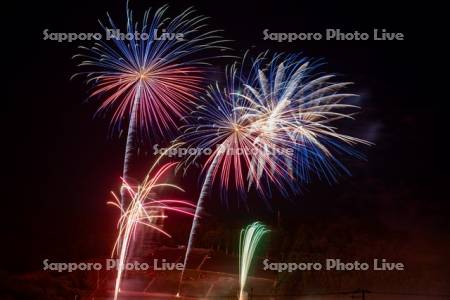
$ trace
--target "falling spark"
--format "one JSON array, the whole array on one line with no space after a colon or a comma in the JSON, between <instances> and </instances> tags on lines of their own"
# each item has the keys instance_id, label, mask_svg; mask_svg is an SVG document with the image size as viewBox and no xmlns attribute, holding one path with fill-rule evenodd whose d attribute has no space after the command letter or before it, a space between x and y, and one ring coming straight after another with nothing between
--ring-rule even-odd
<instances>
[{"instance_id":1,"label":"falling spark","mask_svg":"<svg viewBox=\"0 0 450 300\"><path fill-rule=\"evenodd\" d=\"M143 226L156 231L170 238L170 234L165 231L155 223L155 220L167 218L164 212L169 211L190 216L195 216L192 212L195 207L192 203L186 201L173 199L160 199L156 197L158 188L170 188L183 191L179 186L170 183L166 183L162 181L165 174L177 164L175 163L168 163L163 165L158 169L154 170L158 160L150 170L141 184L134 188L125 181L123 181L123 186L129 195L130 203L125 207L117 196L113 193L115 201L107 203L120 209L121 216L118 222L118 236L113 249L113 253L116 251L119 259L118 266L118 270L115 284L114 299L117 300L120 290L120 286L122 279L123 270L126 263L129 252L130 246L135 235L138 227Z\"/></svg>"},{"instance_id":2,"label":"falling spark","mask_svg":"<svg viewBox=\"0 0 450 300\"><path fill-rule=\"evenodd\" d=\"M252 120L252 125L255 129L260 131L262 136L272 136L271 138L278 141L283 149L291 149L293 153L291 164L295 177L301 181L309 182L311 173L330 182L335 182L340 172L349 173L348 169L338 160L336 154L346 154L361 159L365 157L353 147L358 144L371 145L370 142L337 132L336 121L344 119L353 119L354 111L358 107L345 102L358 95L341 91L353 83L349 82L338 82L335 75L316 72L318 66L316 62L294 55L275 54L271 59L264 52L254 61L250 75L243 84L243 88L239 95L249 103L242 108L247 112L245 118ZM279 156L274 159L283 158L283 153L278 151ZM249 177L250 181L256 177ZM257 173L262 174L260 169Z\"/></svg>"}]
</instances>

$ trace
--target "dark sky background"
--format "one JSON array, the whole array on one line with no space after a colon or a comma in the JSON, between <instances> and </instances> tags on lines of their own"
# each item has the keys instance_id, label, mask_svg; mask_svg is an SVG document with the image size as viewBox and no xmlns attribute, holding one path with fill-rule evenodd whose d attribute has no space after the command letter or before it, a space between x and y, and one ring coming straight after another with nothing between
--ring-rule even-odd
<instances>
[{"instance_id":1,"label":"dark sky background","mask_svg":"<svg viewBox=\"0 0 450 300\"><path fill-rule=\"evenodd\" d=\"M428 233L448 237L449 228L447 200L434 195L433 148L432 101L424 92L423 84L426 73L424 67L428 60L422 52L426 45L421 27L414 22L423 14L411 1L406 5L377 1L349 4L314 1L234 1L197 3L192 1L172 1L169 14L175 14L193 4L201 13L211 17L211 24L225 31L225 37L235 40L231 45L238 55L250 47L256 52L271 49L275 51L301 52L310 57L323 58L329 63L323 69L341 74L347 79L355 82L354 91L362 95L359 104L363 108L356 121L345 124L345 131L375 142L377 146L361 149L368 155L368 162L346 161L354 176L343 179L335 187L317 181L303 189L303 193L291 202L284 201L280 209L290 223L300 219L324 219L335 216L354 217L381 222L391 229L405 234L421 229ZM111 249L117 212L104 204L111 198L109 192L118 186L122 166L124 138L108 138L108 119L92 118L98 103L86 102L87 90L82 80L68 81L77 70L71 56L77 53L78 42L71 43L42 40L42 31L47 28L52 32L101 32L97 19L104 20L107 10L119 24L123 24L125 1L80 1L36 2L7 12L11 27L6 28L13 39L4 40L11 53L3 57L8 69L3 125L6 170L4 174L1 224L0 228L2 241L0 267L12 270L26 270L40 267L44 258L71 260L107 255ZM406 41L311 41L284 43L263 40L262 31L267 28L272 32L322 32L327 28L338 28L349 32L354 30L371 32L376 28L405 33ZM225 210L215 201L210 201L209 210L224 219L235 217L273 219L273 213L256 208L248 212L232 208ZM147 0L131 0L131 7L141 11L149 6L158 7L166 2ZM198 188L190 184L186 197L194 201ZM150 164L152 157L141 156L142 163ZM226 62L218 62L219 68ZM186 220L177 220L187 225Z\"/></svg>"}]
</instances>

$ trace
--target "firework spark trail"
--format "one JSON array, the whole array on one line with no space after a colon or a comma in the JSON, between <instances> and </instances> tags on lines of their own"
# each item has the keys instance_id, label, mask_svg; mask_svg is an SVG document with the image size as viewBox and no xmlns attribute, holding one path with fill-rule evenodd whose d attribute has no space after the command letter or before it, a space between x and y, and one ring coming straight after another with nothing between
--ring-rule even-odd
<instances>
[{"instance_id":1,"label":"firework spark trail","mask_svg":"<svg viewBox=\"0 0 450 300\"><path fill-rule=\"evenodd\" d=\"M205 80L206 61L215 56L204 56L205 50L223 50L228 48L222 46L224 41L217 30L207 30L204 16L196 15L194 9L190 8L173 18L166 18L167 4L158 9L151 16L150 9L146 11L140 23L135 20L127 2L126 15L126 30L121 32L108 14L108 25L100 24L105 31L126 33L128 38L112 37L107 41L99 40L90 48L80 47L85 53L73 56L81 59L79 66L91 68L89 71L76 74L74 76L81 74L87 76L87 83L93 86L90 97L102 96L99 112L112 110L110 129L121 129L123 121L129 118L123 173L124 180L129 180L129 163L137 140L136 136L140 130L149 137L165 137L177 128L176 121L182 118L197 94L203 90L202 84ZM174 38L154 39L154 34L164 28L167 34L183 34L183 40ZM145 32L149 38L141 38Z\"/></svg>"},{"instance_id":2,"label":"firework spark trail","mask_svg":"<svg viewBox=\"0 0 450 300\"><path fill-rule=\"evenodd\" d=\"M265 225L259 222L255 222L245 227L247 228L241 230L240 236L239 249L239 282L240 286L239 299L244 299L244 289L247 281L248 275L253 259L256 250L263 236L269 231Z\"/></svg>"},{"instance_id":3,"label":"firework spark trail","mask_svg":"<svg viewBox=\"0 0 450 300\"><path fill-rule=\"evenodd\" d=\"M220 156L216 155L214 159L210 166L205 178L200 194L199 198L197 202L193 220L190 232L183 265L183 269L181 273L180 280L178 286L177 296L180 296L181 286L184 276L187 265L189 254L193 244L193 240L196 233L199 222L199 217L202 213L203 209L203 203L205 199L212 184L212 172L215 168Z\"/></svg>"},{"instance_id":4,"label":"firework spark trail","mask_svg":"<svg viewBox=\"0 0 450 300\"><path fill-rule=\"evenodd\" d=\"M113 194L116 201L107 203L119 208L121 212L121 216L118 223L119 233L112 252L117 252L119 257L118 270L115 283L114 299L117 300L119 294L123 271L127 260L129 248L133 238L136 234L138 226L144 226L170 237L168 233L155 224L155 219L162 219L167 218L163 211L170 211L191 216L196 216L192 212L195 206L191 203L183 200L167 199L155 199L155 193L157 189L166 187L184 191L179 187L169 183L162 183L162 178L168 171L176 165L176 163L169 163L165 164L154 172L155 165L159 162L159 158L156 163L151 168L144 180L135 190L125 181L123 181L123 187L127 192L131 200L127 207L124 207L118 197Z\"/></svg>"}]
</instances>

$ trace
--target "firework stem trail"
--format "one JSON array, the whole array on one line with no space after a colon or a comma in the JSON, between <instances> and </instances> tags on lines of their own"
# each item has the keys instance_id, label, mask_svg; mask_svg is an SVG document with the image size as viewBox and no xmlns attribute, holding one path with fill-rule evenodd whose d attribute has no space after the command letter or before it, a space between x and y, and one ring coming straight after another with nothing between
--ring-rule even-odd
<instances>
[{"instance_id":1,"label":"firework stem trail","mask_svg":"<svg viewBox=\"0 0 450 300\"><path fill-rule=\"evenodd\" d=\"M186 249L183 267L180 278L177 295L180 295L181 286L186 268L189 255L191 251L192 246L194 237L198 226L198 221L199 217L202 212L203 208L203 202L212 184L213 178L212 174L218 162L221 155L217 154L209 167L201 190L194 215L189 237L188 243Z\"/></svg>"},{"instance_id":2,"label":"firework stem trail","mask_svg":"<svg viewBox=\"0 0 450 300\"><path fill-rule=\"evenodd\" d=\"M122 241L123 245L119 245L120 249L120 254L119 259L118 270L115 283L114 300L117 300L118 298L120 283L121 285L122 274L125 264L127 248L128 248L130 241L131 229L133 228L129 223L134 221L132 220L128 220L127 222L128 224L125 229L124 235L125 239L126 240Z\"/></svg>"},{"instance_id":3,"label":"firework stem trail","mask_svg":"<svg viewBox=\"0 0 450 300\"><path fill-rule=\"evenodd\" d=\"M129 182L129 167L132 155L134 150L135 140L135 134L137 130L137 117L140 99L141 90L143 84L139 83L133 104L131 115L128 128L126 144L122 177L125 182ZM122 184L121 193L121 205L125 206L126 190Z\"/></svg>"}]
</instances>

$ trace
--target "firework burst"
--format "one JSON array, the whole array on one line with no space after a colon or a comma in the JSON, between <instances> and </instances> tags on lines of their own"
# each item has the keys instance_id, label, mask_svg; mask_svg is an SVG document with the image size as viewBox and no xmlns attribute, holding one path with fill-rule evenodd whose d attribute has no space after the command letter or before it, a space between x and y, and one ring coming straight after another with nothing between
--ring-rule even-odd
<instances>
[{"instance_id":1,"label":"firework burst","mask_svg":"<svg viewBox=\"0 0 450 300\"><path fill-rule=\"evenodd\" d=\"M357 144L371 145L370 142L338 132L334 124L340 119L351 119L357 106L346 104L347 100L358 96L352 93L342 92L352 82L339 82L334 74L325 74L317 72L318 62L311 61L298 55L288 55L276 54L270 57L264 52L253 61L250 75L243 80L243 88L239 95L248 103L244 106L239 108L247 112L244 119L249 119L255 129L263 137L268 136L277 141L279 147L292 150L291 170L297 179L308 182L311 174L335 182L340 172L350 173L347 169L337 158L336 154L346 154L361 159L365 157L353 148ZM276 152L282 156L284 152ZM274 159L280 159L278 154Z\"/></svg>"},{"instance_id":2,"label":"firework burst","mask_svg":"<svg viewBox=\"0 0 450 300\"><path fill-rule=\"evenodd\" d=\"M82 60L79 66L90 68L89 72L77 73L87 75L87 80L92 86L91 97L101 97L99 112L112 110L111 129L122 129L122 124L128 120L128 126L123 173L124 180L129 181L129 164L136 145L136 134L142 132L153 138L167 136L177 127L176 123L187 111L189 104L202 89L202 83L205 79L206 60L212 57L203 55L206 50L217 49L222 50L226 48L222 46L224 41L217 30L206 30L206 17L197 15L191 7L172 19L165 17L168 5L157 9L153 15L146 11L141 22L134 21L133 13L127 6L125 38L118 36L119 29L108 14L108 25L101 24L103 29L117 35L105 41L99 40L91 48L79 47L86 53L74 56ZM154 35L163 31L166 38L154 39ZM174 38L175 35L183 38Z\"/></svg>"},{"instance_id":3,"label":"firework burst","mask_svg":"<svg viewBox=\"0 0 450 300\"><path fill-rule=\"evenodd\" d=\"M141 129L154 135L163 135L176 127L175 119L182 117L187 110L189 101L201 90L201 83L204 79L204 61L209 57L202 57L197 54L212 48L226 49L220 45L224 42L219 35L219 31L205 31L207 17L195 15L195 11L191 7L172 19L165 17L169 6L164 6L156 10L153 16L150 15L151 9L145 12L141 24L135 21L131 10L127 8L126 31L122 33L128 37L124 39L115 33L121 31L108 14L108 25L100 24L104 30L110 32L111 37L109 41L98 40L92 48L79 47L86 52L78 55L82 60L79 66L93 68L89 72L79 73L88 76L88 82L94 85L90 96L102 96L102 101L98 111L113 109L111 124L116 127L136 110L136 121ZM168 38L154 39L154 35L163 30L166 35L177 34L184 38ZM142 38L143 34L147 34L148 38Z\"/></svg>"},{"instance_id":4,"label":"firework burst","mask_svg":"<svg viewBox=\"0 0 450 300\"><path fill-rule=\"evenodd\" d=\"M353 148L357 144L371 145L370 142L338 132L334 124L341 119L352 119L356 106L345 103L347 99L358 96L352 93L340 92L352 82L338 82L335 75L316 73L318 63L296 55L275 54L271 58L267 53L263 53L252 60L249 68L245 71L247 57L239 68L236 64L227 69L224 87L217 84L211 85L206 95L199 100L196 110L190 115L181 135L177 140L184 142L186 147L196 149L184 162L184 167L188 167L205 153L204 149L209 149L210 153L202 169L210 185L217 181L224 199L232 185L243 197L253 184L262 196L270 196L270 185L273 185L285 195L292 190L297 191L296 179L307 182L312 174L334 182L341 170L349 174L347 169L336 157L341 154L345 154L362 159L363 155Z\"/></svg>"}]
</instances>

